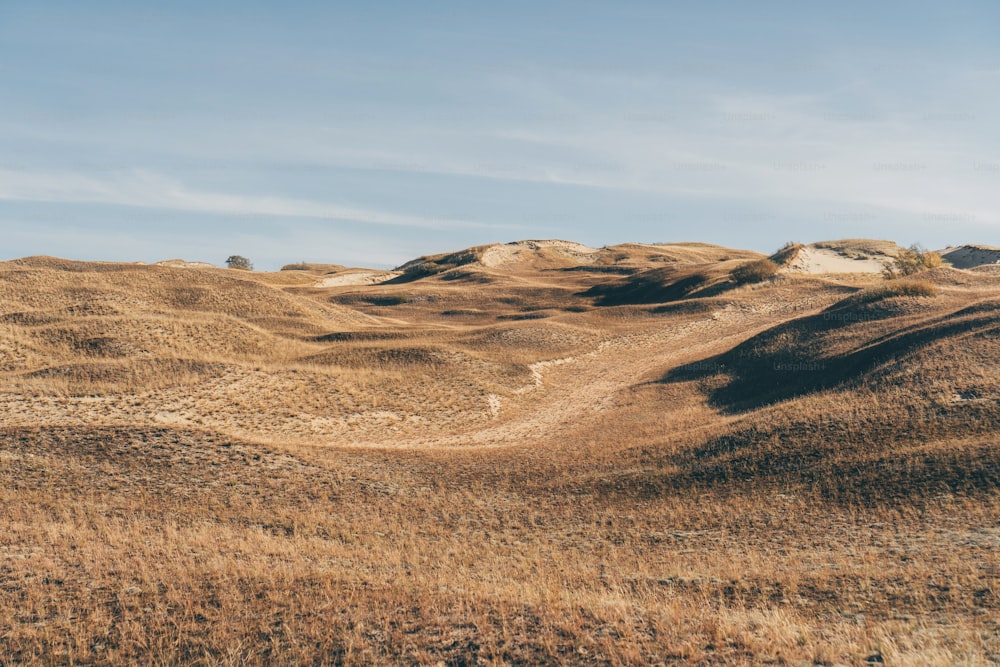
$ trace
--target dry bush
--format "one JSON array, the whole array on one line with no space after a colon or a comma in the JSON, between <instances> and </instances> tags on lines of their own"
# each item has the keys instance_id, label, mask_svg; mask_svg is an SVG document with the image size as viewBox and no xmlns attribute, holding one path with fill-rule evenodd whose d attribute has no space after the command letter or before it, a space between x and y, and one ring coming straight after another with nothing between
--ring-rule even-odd
<instances>
[{"instance_id":1,"label":"dry bush","mask_svg":"<svg viewBox=\"0 0 1000 667\"><path fill-rule=\"evenodd\" d=\"M861 302L873 302L895 297L933 297L938 295L938 290L931 282L911 280L907 281L895 281L867 288L856 297Z\"/></svg>"},{"instance_id":2,"label":"dry bush","mask_svg":"<svg viewBox=\"0 0 1000 667\"><path fill-rule=\"evenodd\" d=\"M778 273L779 267L775 262L770 259L760 259L742 265L730 272L730 279L738 285L750 284L762 282L771 278Z\"/></svg>"},{"instance_id":3,"label":"dry bush","mask_svg":"<svg viewBox=\"0 0 1000 667\"><path fill-rule=\"evenodd\" d=\"M942 258L938 253L924 249L915 243L907 249L900 252L894 260L886 265L882 274L888 279L910 276L925 270L942 266Z\"/></svg>"},{"instance_id":4,"label":"dry bush","mask_svg":"<svg viewBox=\"0 0 1000 667\"><path fill-rule=\"evenodd\" d=\"M311 270L312 266L304 261L295 263L283 265L280 270L283 271L304 271Z\"/></svg>"},{"instance_id":5,"label":"dry bush","mask_svg":"<svg viewBox=\"0 0 1000 667\"><path fill-rule=\"evenodd\" d=\"M843 239L832 241L822 241L812 244L816 248L832 250L845 257L853 259L862 259L885 256L893 257L899 254L900 248L894 241L866 239Z\"/></svg>"},{"instance_id":6,"label":"dry bush","mask_svg":"<svg viewBox=\"0 0 1000 667\"><path fill-rule=\"evenodd\" d=\"M797 258L800 252L805 246L801 243L790 241L768 258L779 267L788 265Z\"/></svg>"}]
</instances>

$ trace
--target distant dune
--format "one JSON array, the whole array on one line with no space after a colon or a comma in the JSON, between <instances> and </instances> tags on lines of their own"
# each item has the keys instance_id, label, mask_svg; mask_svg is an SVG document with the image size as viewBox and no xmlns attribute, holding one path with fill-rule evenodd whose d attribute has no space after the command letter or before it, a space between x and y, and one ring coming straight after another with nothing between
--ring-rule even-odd
<instances>
[{"instance_id":1,"label":"distant dune","mask_svg":"<svg viewBox=\"0 0 1000 667\"><path fill-rule=\"evenodd\" d=\"M400 276L401 272L381 271L349 270L324 277L317 282L315 286L320 288L329 287L371 285L379 284L391 280Z\"/></svg>"},{"instance_id":2,"label":"distant dune","mask_svg":"<svg viewBox=\"0 0 1000 667\"><path fill-rule=\"evenodd\" d=\"M901 248L892 242L857 239L819 242L799 247L783 261L785 271L815 274L846 273L867 273L876 274L882 271L886 263L891 262Z\"/></svg>"},{"instance_id":3,"label":"distant dune","mask_svg":"<svg viewBox=\"0 0 1000 667\"><path fill-rule=\"evenodd\" d=\"M164 260L156 262L155 265L162 266L167 266L177 268L217 268L216 265L206 262L192 261L188 261L181 259L172 259L170 260Z\"/></svg>"},{"instance_id":4,"label":"distant dune","mask_svg":"<svg viewBox=\"0 0 1000 667\"><path fill-rule=\"evenodd\" d=\"M1000 248L981 245L960 245L962 246L948 248L940 252L943 259L955 268L966 269L984 265L1000 264Z\"/></svg>"}]
</instances>

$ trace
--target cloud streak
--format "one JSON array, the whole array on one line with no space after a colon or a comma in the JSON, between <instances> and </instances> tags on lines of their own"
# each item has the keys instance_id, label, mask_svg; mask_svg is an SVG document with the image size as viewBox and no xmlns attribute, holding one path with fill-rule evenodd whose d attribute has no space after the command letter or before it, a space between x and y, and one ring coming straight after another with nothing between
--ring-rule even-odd
<instances>
[{"instance_id":1,"label":"cloud streak","mask_svg":"<svg viewBox=\"0 0 1000 667\"><path fill-rule=\"evenodd\" d=\"M178 211L252 217L299 218L434 230L489 229L506 229L514 226L487 223L465 219L424 216L350 207L327 202L277 196L235 194L190 188L178 180L145 170L130 170L110 173L101 178L87 176L72 172L43 170L35 171L0 169L0 200L57 203L86 203L174 210Z\"/></svg>"}]
</instances>

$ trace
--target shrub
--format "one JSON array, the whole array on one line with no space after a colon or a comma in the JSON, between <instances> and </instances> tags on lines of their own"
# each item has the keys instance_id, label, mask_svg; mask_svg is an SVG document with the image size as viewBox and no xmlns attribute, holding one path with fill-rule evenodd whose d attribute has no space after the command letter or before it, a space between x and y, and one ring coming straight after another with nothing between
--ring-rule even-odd
<instances>
[{"instance_id":1,"label":"shrub","mask_svg":"<svg viewBox=\"0 0 1000 667\"><path fill-rule=\"evenodd\" d=\"M226 259L227 266L232 269L248 270L252 270L253 268L252 262L248 258L238 255L233 255Z\"/></svg>"},{"instance_id":2,"label":"shrub","mask_svg":"<svg viewBox=\"0 0 1000 667\"><path fill-rule=\"evenodd\" d=\"M938 292L934 285L926 281L898 281L884 284L864 290L858 294L858 300L862 303L869 303L895 297L932 297L937 296Z\"/></svg>"},{"instance_id":3,"label":"shrub","mask_svg":"<svg viewBox=\"0 0 1000 667\"><path fill-rule=\"evenodd\" d=\"M769 259L780 266L786 266L796 259L800 252L805 247L801 243L790 241L783 246L772 255Z\"/></svg>"},{"instance_id":4,"label":"shrub","mask_svg":"<svg viewBox=\"0 0 1000 667\"><path fill-rule=\"evenodd\" d=\"M887 263L883 270L883 274L888 280L913 275L927 269L939 267L942 265L942 259L938 253L926 250L917 244L913 244L907 249L902 251L891 263Z\"/></svg>"},{"instance_id":5,"label":"shrub","mask_svg":"<svg viewBox=\"0 0 1000 667\"><path fill-rule=\"evenodd\" d=\"M761 259L749 262L738 267L730 273L730 278L739 285L758 283L770 278L777 274L779 269L778 265L769 259Z\"/></svg>"},{"instance_id":6,"label":"shrub","mask_svg":"<svg viewBox=\"0 0 1000 667\"><path fill-rule=\"evenodd\" d=\"M310 270L309 264L303 261L298 263L288 264L281 267L280 271L303 271Z\"/></svg>"}]
</instances>

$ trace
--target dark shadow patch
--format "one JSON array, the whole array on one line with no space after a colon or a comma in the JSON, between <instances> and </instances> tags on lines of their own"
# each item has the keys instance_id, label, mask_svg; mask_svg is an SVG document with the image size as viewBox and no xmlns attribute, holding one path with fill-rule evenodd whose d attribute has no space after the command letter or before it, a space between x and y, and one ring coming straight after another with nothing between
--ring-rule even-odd
<instances>
[{"instance_id":1,"label":"dark shadow patch","mask_svg":"<svg viewBox=\"0 0 1000 667\"><path fill-rule=\"evenodd\" d=\"M402 305L409 303L411 299L407 296L390 294L377 294L353 292L332 296L328 300L331 304L348 306L367 305L381 307L390 307Z\"/></svg>"},{"instance_id":2,"label":"dark shadow patch","mask_svg":"<svg viewBox=\"0 0 1000 667\"><path fill-rule=\"evenodd\" d=\"M902 363L905 359L944 339L994 332L1000 335L1000 318L996 314L996 303L983 314L981 305L900 328L876 326L880 321L895 317L894 309L885 302L864 305L842 302L822 313L787 322L756 335L727 352L673 369L663 378L663 382L685 382L723 376L724 382L712 382L707 390L711 405L727 413L737 413L827 389L858 385L879 367ZM871 328L870 334L844 351L836 339L838 330L849 326Z\"/></svg>"},{"instance_id":3,"label":"dark shadow patch","mask_svg":"<svg viewBox=\"0 0 1000 667\"><path fill-rule=\"evenodd\" d=\"M551 270L563 272L578 272L598 274L633 275L639 272L639 268L635 267L608 265L580 265L578 266L567 267Z\"/></svg>"},{"instance_id":4,"label":"dark shadow patch","mask_svg":"<svg viewBox=\"0 0 1000 667\"><path fill-rule=\"evenodd\" d=\"M400 332L388 331L351 331L347 332L333 332L313 337L309 339L314 342L360 342L371 341L394 340L405 338L405 334Z\"/></svg>"},{"instance_id":5,"label":"dark shadow patch","mask_svg":"<svg viewBox=\"0 0 1000 667\"><path fill-rule=\"evenodd\" d=\"M414 347L403 347L399 348L360 348L338 349L302 358L303 362L349 368L399 369L418 367L437 367L450 362L450 356L442 351L430 348Z\"/></svg>"},{"instance_id":6,"label":"dark shadow patch","mask_svg":"<svg viewBox=\"0 0 1000 667\"><path fill-rule=\"evenodd\" d=\"M709 297L716 296L736 286L726 278L718 276L713 272L706 270L680 272L676 269L668 268L647 270L621 281L600 283L577 295L594 298L596 305L604 307L627 305L643 305L674 302L686 299Z\"/></svg>"},{"instance_id":7,"label":"dark shadow patch","mask_svg":"<svg viewBox=\"0 0 1000 667\"><path fill-rule=\"evenodd\" d=\"M541 311L536 311L534 312L530 312L513 314L499 315L495 318L499 321L524 321L545 319L557 313Z\"/></svg>"}]
</instances>

